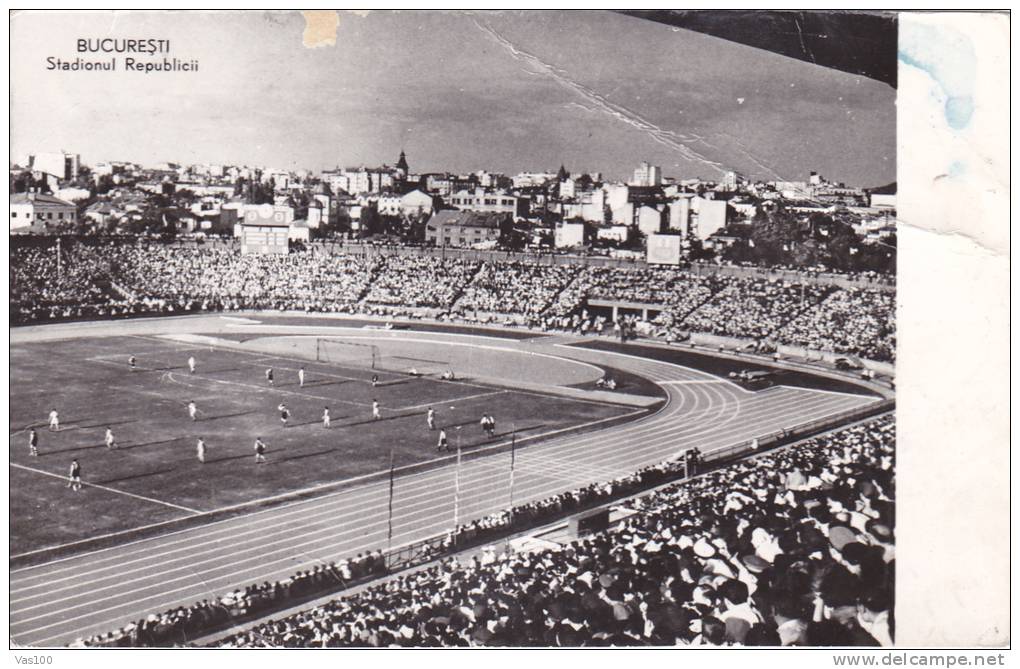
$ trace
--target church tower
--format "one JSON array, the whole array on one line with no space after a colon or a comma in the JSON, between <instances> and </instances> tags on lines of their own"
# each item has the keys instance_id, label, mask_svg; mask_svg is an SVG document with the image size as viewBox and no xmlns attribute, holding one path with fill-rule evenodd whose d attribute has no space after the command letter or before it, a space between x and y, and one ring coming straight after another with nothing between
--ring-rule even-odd
<instances>
[{"instance_id":1,"label":"church tower","mask_svg":"<svg viewBox=\"0 0 1020 669\"><path fill-rule=\"evenodd\" d=\"M396 167L403 172L405 177L408 173L408 165L404 151L402 150L400 154L399 158L396 164Z\"/></svg>"}]
</instances>

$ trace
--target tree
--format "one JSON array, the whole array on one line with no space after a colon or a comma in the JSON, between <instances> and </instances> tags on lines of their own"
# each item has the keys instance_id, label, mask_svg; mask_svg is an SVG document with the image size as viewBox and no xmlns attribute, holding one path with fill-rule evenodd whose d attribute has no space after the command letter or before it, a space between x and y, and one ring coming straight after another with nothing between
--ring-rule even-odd
<instances>
[{"instance_id":1,"label":"tree","mask_svg":"<svg viewBox=\"0 0 1020 669\"><path fill-rule=\"evenodd\" d=\"M514 251L522 251L527 245L529 238L527 231L509 225L502 228L498 244L503 249Z\"/></svg>"},{"instance_id":2,"label":"tree","mask_svg":"<svg viewBox=\"0 0 1020 669\"><path fill-rule=\"evenodd\" d=\"M260 180L253 183L253 204L273 204L275 201L275 194L272 184L263 184Z\"/></svg>"},{"instance_id":3,"label":"tree","mask_svg":"<svg viewBox=\"0 0 1020 669\"><path fill-rule=\"evenodd\" d=\"M360 232L359 237L363 238L382 233L382 223L378 212L374 207L364 206L361 212L361 219Z\"/></svg>"},{"instance_id":4,"label":"tree","mask_svg":"<svg viewBox=\"0 0 1020 669\"><path fill-rule=\"evenodd\" d=\"M102 195L106 194L116 186L112 176L113 175L105 174L100 176L95 189L97 194Z\"/></svg>"}]
</instances>

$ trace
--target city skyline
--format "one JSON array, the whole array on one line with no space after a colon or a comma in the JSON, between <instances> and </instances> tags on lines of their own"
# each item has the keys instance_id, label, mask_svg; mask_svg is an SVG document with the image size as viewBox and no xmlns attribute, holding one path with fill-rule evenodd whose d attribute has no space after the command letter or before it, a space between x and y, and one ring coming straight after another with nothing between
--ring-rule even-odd
<instances>
[{"instance_id":1,"label":"city skyline","mask_svg":"<svg viewBox=\"0 0 1020 669\"><path fill-rule=\"evenodd\" d=\"M755 180L803 180L812 169L833 180L872 188L895 180L895 90L884 84L695 33L608 12L494 13L428 12L340 14L335 46L307 48L300 43L306 22L299 13L217 13L214 18L194 12L184 14L92 13L61 21L45 44L31 37L48 24L46 15L22 12L12 21L12 162L25 153L62 148L81 155L86 164L105 160L256 165L293 170L393 163L404 149L414 172L487 170L509 174L566 167L572 172L602 171L608 179L626 179L641 160L662 166L664 177L716 179L733 169ZM160 37L170 40L173 57L201 62L198 73L45 72L46 56L72 59L78 37ZM83 54L97 61L109 56Z\"/></svg>"}]
</instances>

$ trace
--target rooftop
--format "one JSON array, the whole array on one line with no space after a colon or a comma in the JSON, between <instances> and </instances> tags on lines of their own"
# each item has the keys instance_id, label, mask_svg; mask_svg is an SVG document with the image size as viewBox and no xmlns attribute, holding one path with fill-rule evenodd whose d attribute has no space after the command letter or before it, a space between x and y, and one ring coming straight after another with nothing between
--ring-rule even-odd
<instances>
[{"instance_id":1,"label":"rooftop","mask_svg":"<svg viewBox=\"0 0 1020 669\"><path fill-rule=\"evenodd\" d=\"M57 207L75 207L74 204L50 195L39 193L17 193L10 196L10 205L25 204L32 204L38 207L54 206Z\"/></svg>"}]
</instances>

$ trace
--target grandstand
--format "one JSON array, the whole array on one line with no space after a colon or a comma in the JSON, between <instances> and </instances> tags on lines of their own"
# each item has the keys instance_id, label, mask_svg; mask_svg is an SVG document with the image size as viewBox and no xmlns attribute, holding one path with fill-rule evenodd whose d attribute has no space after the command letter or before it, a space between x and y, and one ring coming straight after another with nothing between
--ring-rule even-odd
<instances>
[{"instance_id":1,"label":"grandstand","mask_svg":"<svg viewBox=\"0 0 1020 669\"><path fill-rule=\"evenodd\" d=\"M895 359L894 293L794 276L745 276L683 268L612 267L508 258L297 252L284 256L239 256L226 249L147 243L63 243L59 265L52 247L12 246L11 322L13 346L11 416L11 636L31 646L412 647L484 646L889 645L894 637L892 591L895 482L892 365ZM577 537L577 514L608 509L609 527ZM83 463L85 488L79 494L64 485L71 457ZM852 356L872 373L866 377L835 368L839 356ZM60 409L62 429L49 433L43 419L54 405ZM253 462L254 439L269 443L266 465ZM738 374L769 376L769 384L734 384ZM25 446L31 428L39 434L39 456ZM103 446L105 428L116 431L118 449ZM701 454L696 468L679 455L693 448ZM497 424L490 434L478 424L491 413ZM207 458L194 457L198 437L207 443ZM191 401L201 410L193 421L183 409Z\"/></svg>"},{"instance_id":2,"label":"grandstand","mask_svg":"<svg viewBox=\"0 0 1020 669\"><path fill-rule=\"evenodd\" d=\"M640 321L647 335L677 341L701 334L721 336L772 347L787 345L822 355L849 354L884 364L895 361L895 307L891 294L884 290L823 285L811 280L744 278L721 273L702 275L669 268L630 269L492 261L485 262L421 255L367 256L305 252L281 256L238 255L222 249L210 250L164 245L65 245L63 264L67 277L56 281L56 256L34 247L16 247L11 250L12 323L45 322L60 319L252 309L336 313L356 313L455 319L491 322L506 314L505 323L562 328L563 319L578 331L595 332L598 318L613 324L622 317ZM589 303L640 305L648 319L639 311L625 314Z\"/></svg>"}]
</instances>

